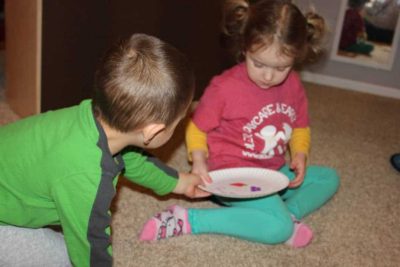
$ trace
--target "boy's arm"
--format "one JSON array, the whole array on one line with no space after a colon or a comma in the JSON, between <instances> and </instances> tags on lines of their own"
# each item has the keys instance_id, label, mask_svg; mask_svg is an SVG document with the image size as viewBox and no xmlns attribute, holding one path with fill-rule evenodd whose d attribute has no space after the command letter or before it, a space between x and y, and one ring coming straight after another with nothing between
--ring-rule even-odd
<instances>
[{"instance_id":1,"label":"boy's arm","mask_svg":"<svg viewBox=\"0 0 400 267\"><path fill-rule=\"evenodd\" d=\"M155 157L138 150L131 151L127 151L123 152L123 157L125 165L125 170L123 174L127 179L135 183L152 190L159 195L164 195L172 192L175 188L178 182L179 175L176 170L168 166Z\"/></svg>"},{"instance_id":2,"label":"boy's arm","mask_svg":"<svg viewBox=\"0 0 400 267\"><path fill-rule=\"evenodd\" d=\"M137 152L129 151L131 152L124 153L123 157L125 162L125 171L124 176L131 181L144 187L152 189L157 195L164 195L172 192L178 194L183 194L188 197L192 198L205 197L210 195L210 194L198 188L202 181L199 176L193 174L183 173L178 173L175 169L171 168L163 163L158 159L150 155L143 155Z\"/></svg>"}]
</instances>

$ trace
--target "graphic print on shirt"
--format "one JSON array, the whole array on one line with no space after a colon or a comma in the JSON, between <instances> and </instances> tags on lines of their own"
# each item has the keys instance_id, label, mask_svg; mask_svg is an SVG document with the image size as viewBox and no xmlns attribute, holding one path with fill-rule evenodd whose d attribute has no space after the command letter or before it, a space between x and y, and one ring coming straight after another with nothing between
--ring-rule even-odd
<instances>
[{"instance_id":1,"label":"graphic print on shirt","mask_svg":"<svg viewBox=\"0 0 400 267\"><path fill-rule=\"evenodd\" d=\"M292 134L292 128L290 124L284 121L292 123L296 120L296 114L294 108L284 103L275 103L273 104L269 104L261 108L259 112L247 123L244 126L242 136L243 136L244 148L242 151L242 155L249 158L262 159L270 159L278 155L282 155L286 152L286 148Z\"/></svg>"}]
</instances>

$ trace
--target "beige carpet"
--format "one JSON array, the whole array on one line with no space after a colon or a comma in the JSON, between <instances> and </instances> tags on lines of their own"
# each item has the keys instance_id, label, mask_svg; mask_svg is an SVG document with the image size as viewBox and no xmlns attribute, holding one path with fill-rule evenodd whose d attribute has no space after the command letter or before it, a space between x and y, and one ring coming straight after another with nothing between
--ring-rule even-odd
<instances>
[{"instance_id":1,"label":"beige carpet","mask_svg":"<svg viewBox=\"0 0 400 267\"><path fill-rule=\"evenodd\" d=\"M388 160L391 154L400 152L400 100L391 99L309 84L306 84L310 103L313 142L310 163L331 166L339 171L341 178L341 186L339 192L328 204L304 220L313 228L315 238L311 245L303 249L293 249L284 245L271 246L252 243L228 237L215 235L185 236L151 244L138 242L137 236L142 224L152 215L170 205L176 203L188 207L214 207L212 203L205 201L189 201L172 196L159 199L145 190L130 185L123 179L120 184L118 197L114 203L113 237L115 266L147 266L216 266L220 267L229 266L338 266L342 267L365 266L400 266L400 175L390 165ZM189 170L183 145L182 124L172 141L156 152L161 158L180 170ZM4 118L15 119L14 115L7 110L7 104L1 103L0 108L1 123L6 123Z\"/></svg>"}]
</instances>

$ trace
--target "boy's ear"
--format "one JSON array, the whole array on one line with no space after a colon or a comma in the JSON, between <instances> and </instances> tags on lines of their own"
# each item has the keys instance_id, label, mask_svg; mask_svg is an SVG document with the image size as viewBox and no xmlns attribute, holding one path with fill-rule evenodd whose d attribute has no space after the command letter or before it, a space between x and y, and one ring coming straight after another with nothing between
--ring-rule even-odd
<instances>
[{"instance_id":1,"label":"boy's ear","mask_svg":"<svg viewBox=\"0 0 400 267\"><path fill-rule=\"evenodd\" d=\"M165 124L159 123L152 123L147 125L142 129L143 137L143 141L145 145L148 145L155 136L164 130L165 130L166 126Z\"/></svg>"}]
</instances>

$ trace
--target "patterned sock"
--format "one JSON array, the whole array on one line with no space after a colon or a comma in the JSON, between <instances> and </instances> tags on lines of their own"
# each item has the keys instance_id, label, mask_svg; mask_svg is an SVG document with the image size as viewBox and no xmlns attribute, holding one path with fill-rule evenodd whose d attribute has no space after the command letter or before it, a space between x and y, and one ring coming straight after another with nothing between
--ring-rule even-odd
<instances>
[{"instance_id":1,"label":"patterned sock","mask_svg":"<svg viewBox=\"0 0 400 267\"><path fill-rule=\"evenodd\" d=\"M164 239L171 237L178 236L184 234L191 234L191 228L188 219L188 214L187 209L176 205L174 205L157 214L145 223L140 235L140 240L145 241L150 241Z\"/></svg>"},{"instance_id":2,"label":"patterned sock","mask_svg":"<svg viewBox=\"0 0 400 267\"><path fill-rule=\"evenodd\" d=\"M294 228L292 236L284 243L296 248L299 248L307 246L312 241L313 235L312 230L305 224L298 220L293 216L292 217L294 224Z\"/></svg>"}]
</instances>

